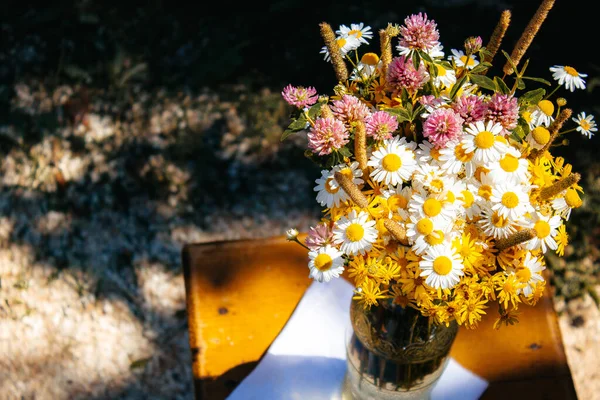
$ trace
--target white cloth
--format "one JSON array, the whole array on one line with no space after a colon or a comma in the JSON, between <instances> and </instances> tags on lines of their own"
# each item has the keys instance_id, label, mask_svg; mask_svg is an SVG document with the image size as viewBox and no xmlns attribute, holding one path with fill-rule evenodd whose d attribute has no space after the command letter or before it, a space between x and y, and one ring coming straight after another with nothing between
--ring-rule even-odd
<instances>
[{"instance_id":1,"label":"white cloth","mask_svg":"<svg viewBox=\"0 0 600 400\"><path fill-rule=\"evenodd\" d=\"M341 400L341 391L346 369L346 335L350 330L349 308L353 289L352 285L343 279L334 279L327 283L314 282L310 285L289 320L257 366L231 393L227 400ZM471 400L478 399L488 386L488 382L465 368L451 358L448 365L433 390L432 400Z\"/></svg>"}]
</instances>

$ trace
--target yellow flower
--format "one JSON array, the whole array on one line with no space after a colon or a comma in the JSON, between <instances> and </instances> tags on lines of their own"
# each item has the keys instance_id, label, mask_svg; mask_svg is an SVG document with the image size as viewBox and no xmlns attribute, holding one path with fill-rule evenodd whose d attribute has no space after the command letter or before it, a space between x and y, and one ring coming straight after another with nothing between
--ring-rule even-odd
<instances>
[{"instance_id":1,"label":"yellow flower","mask_svg":"<svg viewBox=\"0 0 600 400\"><path fill-rule=\"evenodd\" d=\"M388 285L390 281L399 279L401 276L401 267L395 262L389 258L386 261L378 271L377 276L382 284Z\"/></svg>"},{"instance_id":2,"label":"yellow flower","mask_svg":"<svg viewBox=\"0 0 600 400\"><path fill-rule=\"evenodd\" d=\"M515 274L511 274L503 277L500 273L494 276L496 280L497 288L499 290L498 295L498 299L500 303L505 308L507 308L509 302L515 309L520 301L518 293L520 288L521 290L526 284L520 282Z\"/></svg>"},{"instance_id":3,"label":"yellow flower","mask_svg":"<svg viewBox=\"0 0 600 400\"><path fill-rule=\"evenodd\" d=\"M398 281L401 285L403 293L404 293L410 298L416 299L418 303L426 301L430 299L427 288L425 285L425 277L419 276L421 272L420 268L416 267L415 269L409 269L407 278L400 278Z\"/></svg>"},{"instance_id":4,"label":"yellow flower","mask_svg":"<svg viewBox=\"0 0 600 400\"><path fill-rule=\"evenodd\" d=\"M531 295L525 299L526 303L531 306L535 306L543 296L545 291L546 280L542 280L538 282L537 282L535 286L533 288Z\"/></svg>"},{"instance_id":5,"label":"yellow flower","mask_svg":"<svg viewBox=\"0 0 600 400\"><path fill-rule=\"evenodd\" d=\"M487 314L483 311L486 307L487 299L483 298L483 300L480 295L479 297L472 297L462 303L462 305L459 311L460 318L464 322L464 326L469 329L476 328L478 323L481 319L483 314Z\"/></svg>"},{"instance_id":6,"label":"yellow flower","mask_svg":"<svg viewBox=\"0 0 600 400\"><path fill-rule=\"evenodd\" d=\"M405 308L408 307L416 308L414 305L412 300L402 292L400 285L393 285L392 287L391 296L393 299L393 303L400 306Z\"/></svg>"},{"instance_id":7,"label":"yellow flower","mask_svg":"<svg viewBox=\"0 0 600 400\"><path fill-rule=\"evenodd\" d=\"M349 262L347 271L349 277L354 279L355 286L360 286L364 281L367 277L368 273L368 269L365 262L365 258L361 255L357 255Z\"/></svg>"},{"instance_id":8,"label":"yellow flower","mask_svg":"<svg viewBox=\"0 0 600 400\"><path fill-rule=\"evenodd\" d=\"M507 326L509 325L513 325L519 322L517 317L521 314L514 309L512 310L501 310L500 316L498 318L495 322L493 326L494 329L498 330L501 326L503 324Z\"/></svg>"},{"instance_id":9,"label":"yellow flower","mask_svg":"<svg viewBox=\"0 0 600 400\"><path fill-rule=\"evenodd\" d=\"M557 245L556 253L560 256L563 256L564 254L565 249L568 244L568 240L569 238L564 224L562 224L558 227L557 232L557 234L555 238Z\"/></svg>"},{"instance_id":10,"label":"yellow flower","mask_svg":"<svg viewBox=\"0 0 600 400\"><path fill-rule=\"evenodd\" d=\"M371 279L367 279L363 281L363 282L354 293L356 294L351 299L359 301L359 303L363 304L364 308L367 309L378 304L378 300L384 299L388 297L386 294L387 291L381 291L379 284L375 280Z\"/></svg>"},{"instance_id":11,"label":"yellow flower","mask_svg":"<svg viewBox=\"0 0 600 400\"><path fill-rule=\"evenodd\" d=\"M470 233L463 233L462 237L458 237L452 242L453 246L457 251L457 253L461 256L463 264L465 268L465 272L472 274L476 271L473 269L476 264L480 262L483 257L481 251L481 246L476 243L474 239L471 239Z\"/></svg>"}]
</instances>

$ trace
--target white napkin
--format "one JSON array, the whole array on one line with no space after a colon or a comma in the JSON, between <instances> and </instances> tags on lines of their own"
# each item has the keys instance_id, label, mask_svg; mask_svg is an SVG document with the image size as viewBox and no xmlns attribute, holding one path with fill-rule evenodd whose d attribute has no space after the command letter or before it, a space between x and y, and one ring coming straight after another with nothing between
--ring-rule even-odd
<instances>
[{"instance_id":1,"label":"white napkin","mask_svg":"<svg viewBox=\"0 0 600 400\"><path fill-rule=\"evenodd\" d=\"M227 400L341 400L341 391L346 369L346 334L350 327L349 309L353 290L353 286L343 279L334 279L327 283L313 282L306 291L289 320L258 365L231 393ZM460 365L454 359L450 358L448 365L433 390L431 400L471 400L478 399L488 386L488 382Z\"/></svg>"}]
</instances>

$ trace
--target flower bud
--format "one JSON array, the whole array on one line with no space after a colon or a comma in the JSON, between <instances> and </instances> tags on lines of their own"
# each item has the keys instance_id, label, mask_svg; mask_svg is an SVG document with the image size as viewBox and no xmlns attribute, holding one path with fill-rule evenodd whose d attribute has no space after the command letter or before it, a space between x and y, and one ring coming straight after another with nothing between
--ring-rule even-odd
<instances>
[{"instance_id":1,"label":"flower bud","mask_svg":"<svg viewBox=\"0 0 600 400\"><path fill-rule=\"evenodd\" d=\"M293 228L292 229L288 229L286 232L286 237L288 241L294 241L296 240L299 233L297 229Z\"/></svg>"},{"instance_id":2,"label":"flower bud","mask_svg":"<svg viewBox=\"0 0 600 400\"><path fill-rule=\"evenodd\" d=\"M472 54L477 52L481 49L482 45L482 39L479 35L475 37L470 37L466 39L464 45L465 49L468 54Z\"/></svg>"}]
</instances>

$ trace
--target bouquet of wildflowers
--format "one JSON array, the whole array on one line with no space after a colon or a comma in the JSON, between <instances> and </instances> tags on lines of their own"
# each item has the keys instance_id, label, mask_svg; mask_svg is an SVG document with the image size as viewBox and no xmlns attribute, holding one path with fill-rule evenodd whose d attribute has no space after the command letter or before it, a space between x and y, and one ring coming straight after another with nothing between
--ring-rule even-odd
<instances>
[{"instance_id":1,"label":"bouquet of wildflowers","mask_svg":"<svg viewBox=\"0 0 600 400\"><path fill-rule=\"evenodd\" d=\"M320 23L324 60L332 65L338 81L331 95L319 95L313 87L287 85L281 95L293 108L291 123L282 138L299 133L308 135L307 156L323 168L315 183L316 199L324 209L321 221L311 229L302 243L293 229L287 237L308 248L310 277L322 283L347 273L356 285L354 298L368 308L385 299L419 311L436 323L448 325L451 321L475 329L492 300L499 303L497 326L516 322L521 304L534 305L544 293L545 252L563 253L568 240L566 225L573 209L582 205L580 177L563 158L552 156L553 146L560 145L568 132L577 131L590 138L597 129L593 117L582 112L573 115L561 93L585 88L585 75L570 66L550 66L552 81L526 75L528 61L520 61L554 2L543 1L510 55L499 48L510 21L510 12L505 10L485 46L481 37L467 37L462 48L445 53L436 23L423 13L407 16L402 25L390 24L379 31L379 51L361 51L374 37L371 27L361 24L342 25L335 33L328 23ZM494 60L502 60L501 75L492 76Z\"/></svg>"}]
</instances>

